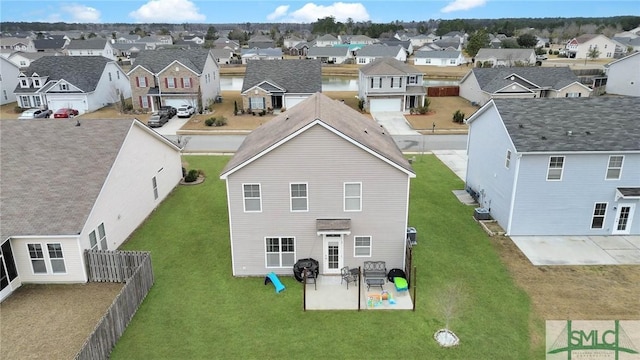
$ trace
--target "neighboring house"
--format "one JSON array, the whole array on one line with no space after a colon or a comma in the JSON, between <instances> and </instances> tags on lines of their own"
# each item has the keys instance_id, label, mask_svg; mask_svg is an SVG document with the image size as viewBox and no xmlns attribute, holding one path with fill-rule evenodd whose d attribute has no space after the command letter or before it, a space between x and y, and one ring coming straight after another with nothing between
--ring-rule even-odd
<instances>
[{"instance_id":1,"label":"neighboring house","mask_svg":"<svg viewBox=\"0 0 640 360\"><path fill-rule=\"evenodd\" d=\"M229 48L235 52L238 52L240 49L240 43L234 40L231 40L225 37L220 37L213 42L216 49L227 48Z\"/></svg>"},{"instance_id":2,"label":"neighboring house","mask_svg":"<svg viewBox=\"0 0 640 360\"><path fill-rule=\"evenodd\" d=\"M20 52L15 52L11 54L6 58L21 68L25 68L29 67L32 62L42 57L47 56L60 56L64 54L60 53L53 53L31 52L24 52L18 51Z\"/></svg>"},{"instance_id":3,"label":"neighboring house","mask_svg":"<svg viewBox=\"0 0 640 360\"><path fill-rule=\"evenodd\" d=\"M258 35L253 37L248 40L248 47L251 48L265 49L274 48L275 46L275 41L269 37L264 35Z\"/></svg>"},{"instance_id":4,"label":"neighboring house","mask_svg":"<svg viewBox=\"0 0 640 360\"><path fill-rule=\"evenodd\" d=\"M283 40L283 44L285 48L289 49L293 48L300 43L305 42L307 41L294 35L290 35L292 36L287 37Z\"/></svg>"},{"instance_id":5,"label":"neighboring house","mask_svg":"<svg viewBox=\"0 0 640 360\"><path fill-rule=\"evenodd\" d=\"M414 50L413 46L409 40L405 41L402 41L394 39L387 39L385 40L381 40L380 39L379 44L385 45L391 47L395 47L400 46L404 48L404 49L407 53L409 55L413 54Z\"/></svg>"},{"instance_id":6,"label":"neighboring house","mask_svg":"<svg viewBox=\"0 0 640 360\"><path fill-rule=\"evenodd\" d=\"M212 52L205 49L161 49L153 51L146 51L139 53L132 68L128 73L132 96L133 108L145 111L155 111L161 106L169 106L178 107L184 104L189 104L196 108L200 105L206 107L220 95L220 81L219 66Z\"/></svg>"},{"instance_id":7,"label":"neighboring house","mask_svg":"<svg viewBox=\"0 0 640 360\"><path fill-rule=\"evenodd\" d=\"M135 34L121 34L120 36L119 34L115 41L118 43L133 43L138 42L141 38L139 35Z\"/></svg>"},{"instance_id":8,"label":"neighboring house","mask_svg":"<svg viewBox=\"0 0 640 360\"><path fill-rule=\"evenodd\" d=\"M132 96L128 77L116 62L101 56L83 56L79 57L63 56L45 56L32 62L28 68L20 72L18 85L15 89L18 105L23 108L46 107L54 111L61 108L72 108L78 110L80 114L93 111L121 100L121 94L126 99Z\"/></svg>"},{"instance_id":9,"label":"neighboring house","mask_svg":"<svg viewBox=\"0 0 640 360\"><path fill-rule=\"evenodd\" d=\"M640 51L640 37L614 37L613 40L620 44L621 44L622 47L626 48L627 52L635 52Z\"/></svg>"},{"instance_id":10,"label":"neighboring house","mask_svg":"<svg viewBox=\"0 0 640 360\"><path fill-rule=\"evenodd\" d=\"M27 52L34 52L36 51L33 40L30 38L5 37L4 37L0 37L0 49L7 50Z\"/></svg>"},{"instance_id":11,"label":"neighboring house","mask_svg":"<svg viewBox=\"0 0 640 360\"><path fill-rule=\"evenodd\" d=\"M221 49L213 48L215 49L211 49L211 51L218 64L231 64L234 56L234 54L233 50L226 48Z\"/></svg>"},{"instance_id":12,"label":"neighboring house","mask_svg":"<svg viewBox=\"0 0 640 360\"><path fill-rule=\"evenodd\" d=\"M325 34L315 39L314 44L314 46L323 47L332 46L337 45L341 43L339 39L334 36L330 34Z\"/></svg>"},{"instance_id":13,"label":"neighboring house","mask_svg":"<svg viewBox=\"0 0 640 360\"><path fill-rule=\"evenodd\" d=\"M440 37L441 40L452 40L457 42L461 44L463 44L467 41L468 37L466 33L458 31L452 31L450 32L445 34Z\"/></svg>"},{"instance_id":14,"label":"neighboring house","mask_svg":"<svg viewBox=\"0 0 640 360\"><path fill-rule=\"evenodd\" d=\"M285 108L287 111L315 93L322 91L322 78L320 61L310 59L296 60L298 59L269 61L257 60L248 62L241 92L243 100L242 108L247 111L272 110Z\"/></svg>"},{"instance_id":15,"label":"neighboring house","mask_svg":"<svg viewBox=\"0 0 640 360\"><path fill-rule=\"evenodd\" d=\"M117 249L177 185L182 176L180 149L175 145L139 121L122 119L81 121L79 126L76 119L57 119L48 121L3 120L0 136L0 179L3 189L0 205L0 270L0 302L24 283L85 283L88 279L84 250L89 249L112 250Z\"/></svg>"},{"instance_id":16,"label":"neighboring house","mask_svg":"<svg viewBox=\"0 0 640 360\"><path fill-rule=\"evenodd\" d=\"M446 66L457 66L467 62L464 57L460 51L419 51L414 54L414 65Z\"/></svg>"},{"instance_id":17,"label":"neighboring house","mask_svg":"<svg viewBox=\"0 0 640 360\"><path fill-rule=\"evenodd\" d=\"M146 45L143 43L122 43L118 42L116 43L112 43L112 46L116 52L116 55L120 58L127 58L136 57L138 53L144 50Z\"/></svg>"},{"instance_id":18,"label":"neighboring house","mask_svg":"<svg viewBox=\"0 0 640 360\"><path fill-rule=\"evenodd\" d=\"M110 41L103 39L92 39L88 40L72 40L65 49L66 54L69 56L102 56L112 60L117 60L118 51L114 49Z\"/></svg>"},{"instance_id":19,"label":"neighboring house","mask_svg":"<svg viewBox=\"0 0 640 360\"><path fill-rule=\"evenodd\" d=\"M514 67L512 68L473 68L462 78L459 84L460 91L459 96L471 102L482 106L491 99L502 98L548 98L571 97L589 97L592 90L579 82L578 78L569 67Z\"/></svg>"},{"instance_id":20,"label":"neighboring house","mask_svg":"<svg viewBox=\"0 0 640 360\"><path fill-rule=\"evenodd\" d=\"M438 38L435 35L431 34L427 35L423 34L418 34L418 35L410 37L410 40L412 45L414 49L418 49L423 46L427 44L432 42Z\"/></svg>"},{"instance_id":21,"label":"neighboring house","mask_svg":"<svg viewBox=\"0 0 640 360\"><path fill-rule=\"evenodd\" d=\"M293 47L288 51L289 55L302 57L303 56L307 56L309 49L309 44L305 41L299 43Z\"/></svg>"},{"instance_id":22,"label":"neighboring house","mask_svg":"<svg viewBox=\"0 0 640 360\"><path fill-rule=\"evenodd\" d=\"M404 268L410 180L416 176L411 166L390 136L368 118L344 104L318 93L251 132L222 171L220 178L226 181L229 217L232 272L234 276L262 276L270 272L282 275L291 275L293 266L300 258L313 258L319 261L319 273L326 275L339 275L343 266L356 268L369 260L385 261L387 268Z\"/></svg>"},{"instance_id":23,"label":"neighboring house","mask_svg":"<svg viewBox=\"0 0 640 360\"><path fill-rule=\"evenodd\" d=\"M34 40L34 46L37 52L44 52L48 53L57 52L62 52L65 47L69 42L63 38L55 38L53 39L38 39Z\"/></svg>"},{"instance_id":24,"label":"neighboring house","mask_svg":"<svg viewBox=\"0 0 640 360\"><path fill-rule=\"evenodd\" d=\"M613 58L616 53L626 53L627 49L616 41L612 40L601 34L584 34L570 40L565 46L567 54L569 58L584 58L582 59L590 58L590 52L594 49L598 49L598 55L596 58L600 59L605 58Z\"/></svg>"},{"instance_id":25,"label":"neighboring house","mask_svg":"<svg viewBox=\"0 0 640 360\"><path fill-rule=\"evenodd\" d=\"M354 35L348 38L348 42L349 44L370 45L374 44L376 41L373 39L365 35Z\"/></svg>"},{"instance_id":26,"label":"neighboring house","mask_svg":"<svg viewBox=\"0 0 640 360\"><path fill-rule=\"evenodd\" d=\"M186 35L181 39L187 42L192 42L196 44L201 45L205 43L205 38L197 35Z\"/></svg>"},{"instance_id":27,"label":"neighboring house","mask_svg":"<svg viewBox=\"0 0 640 360\"><path fill-rule=\"evenodd\" d=\"M512 49L514 48L499 49L481 48L475 56L476 65L478 62L485 63L490 63L494 67L504 67L527 66L534 66L536 63L536 57L534 49Z\"/></svg>"},{"instance_id":28,"label":"neighboring house","mask_svg":"<svg viewBox=\"0 0 640 360\"><path fill-rule=\"evenodd\" d=\"M640 129L637 112L640 107L640 97L612 97L602 96L585 99L550 99L546 100L496 99L488 103L469 118L468 155L466 182L467 189L476 195L480 203L509 235L556 235L560 236L581 235L640 235L640 209L636 209L640 201Z\"/></svg>"},{"instance_id":29,"label":"neighboring house","mask_svg":"<svg viewBox=\"0 0 640 360\"><path fill-rule=\"evenodd\" d=\"M248 61L263 60L279 60L283 58L282 48L253 48L249 49L241 49L241 58L242 64L247 64Z\"/></svg>"},{"instance_id":30,"label":"neighboring house","mask_svg":"<svg viewBox=\"0 0 640 360\"><path fill-rule=\"evenodd\" d=\"M606 90L606 94L611 94L631 96L640 97L640 52L635 52L623 58L614 61L606 65L605 69L607 77Z\"/></svg>"},{"instance_id":31,"label":"neighboring house","mask_svg":"<svg viewBox=\"0 0 640 360\"><path fill-rule=\"evenodd\" d=\"M405 63L392 58L381 58L360 68L359 73L359 80L358 84L359 88L358 95L359 99L363 100L365 108L370 112L389 111L396 111L408 112L410 109L422 106L426 97L426 89L423 84L423 73L414 67Z\"/></svg>"},{"instance_id":32,"label":"neighboring house","mask_svg":"<svg viewBox=\"0 0 640 360\"><path fill-rule=\"evenodd\" d=\"M349 59L354 59L353 54L350 50L348 46L322 47L315 46L310 48L307 54L308 58L320 60L322 63L337 64L341 64L345 63Z\"/></svg>"},{"instance_id":33,"label":"neighboring house","mask_svg":"<svg viewBox=\"0 0 640 360\"><path fill-rule=\"evenodd\" d=\"M390 57L402 62L405 62L407 58L407 53L405 49L401 46L390 47L390 46L376 44L365 46L356 52L356 63L359 65L365 65L370 63L378 59Z\"/></svg>"},{"instance_id":34,"label":"neighboring house","mask_svg":"<svg viewBox=\"0 0 640 360\"><path fill-rule=\"evenodd\" d=\"M19 82L18 77L20 73L20 70L18 66L4 57L0 57L0 105L16 102L16 98L15 93L11 90L16 88Z\"/></svg>"}]
</instances>

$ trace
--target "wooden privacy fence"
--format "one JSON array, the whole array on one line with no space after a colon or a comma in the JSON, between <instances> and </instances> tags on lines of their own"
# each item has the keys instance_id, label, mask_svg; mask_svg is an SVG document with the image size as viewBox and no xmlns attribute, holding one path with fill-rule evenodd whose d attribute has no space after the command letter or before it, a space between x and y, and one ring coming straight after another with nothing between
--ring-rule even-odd
<instances>
[{"instance_id":1,"label":"wooden privacy fence","mask_svg":"<svg viewBox=\"0 0 640 360\"><path fill-rule=\"evenodd\" d=\"M110 306L106 313L98 323L76 356L76 360L95 359L107 359L116 343L123 333L152 286L154 282L154 278L150 252L109 251L97 250L85 250L90 275L94 269L89 281L116 282L125 282L125 284Z\"/></svg>"},{"instance_id":2,"label":"wooden privacy fence","mask_svg":"<svg viewBox=\"0 0 640 360\"><path fill-rule=\"evenodd\" d=\"M439 86L437 87L428 87L427 90L427 96L430 97L436 97L455 96L459 96L459 86Z\"/></svg>"}]
</instances>

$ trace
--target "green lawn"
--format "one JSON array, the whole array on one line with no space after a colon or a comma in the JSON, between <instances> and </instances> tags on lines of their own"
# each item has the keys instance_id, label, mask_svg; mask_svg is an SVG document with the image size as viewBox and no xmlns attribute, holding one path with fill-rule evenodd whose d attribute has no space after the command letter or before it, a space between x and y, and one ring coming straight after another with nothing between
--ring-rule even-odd
<instances>
[{"instance_id":1,"label":"green lawn","mask_svg":"<svg viewBox=\"0 0 640 360\"><path fill-rule=\"evenodd\" d=\"M291 277L280 277L287 289L278 295L271 286L263 286L263 278L232 278L225 184L217 176L229 157L203 156L186 156L190 168L203 169L208 178L202 185L177 188L122 248L126 250L151 250L156 282L112 354L112 359L292 359L308 358L371 359L420 358L443 359L535 359L544 357L544 348L531 349L529 339L531 307L527 294L515 286L484 233L472 218L473 209L458 202L450 190L463 188L463 183L434 156L426 155L413 162L418 177L412 180L409 225L418 228L418 244L414 251L414 263L417 267L417 311L302 311L302 286ZM466 299L449 327L461 338L461 346L450 349L440 348L433 339L434 332L444 326L444 317L435 305L439 293L451 282L463 285Z\"/></svg>"}]
</instances>

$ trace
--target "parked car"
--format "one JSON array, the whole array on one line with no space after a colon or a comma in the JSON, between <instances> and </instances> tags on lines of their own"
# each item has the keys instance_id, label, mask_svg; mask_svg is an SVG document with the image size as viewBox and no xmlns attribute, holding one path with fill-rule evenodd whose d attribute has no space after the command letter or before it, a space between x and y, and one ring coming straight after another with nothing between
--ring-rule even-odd
<instances>
[{"instance_id":1,"label":"parked car","mask_svg":"<svg viewBox=\"0 0 640 360\"><path fill-rule=\"evenodd\" d=\"M45 109L47 110L32 108L34 109L29 109L22 112L18 119L25 119L44 118L49 118L52 112L51 110Z\"/></svg>"},{"instance_id":2,"label":"parked car","mask_svg":"<svg viewBox=\"0 0 640 360\"><path fill-rule=\"evenodd\" d=\"M162 126L169 121L169 119L166 114L157 113L153 113L150 117L147 123L148 127L160 127Z\"/></svg>"},{"instance_id":3,"label":"parked car","mask_svg":"<svg viewBox=\"0 0 640 360\"><path fill-rule=\"evenodd\" d=\"M180 117L189 117L195 113L195 109L193 106L189 105L181 105L177 110L177 116Z\"/></svg>"},{"instance_id":4,"label":"parked car","mask_svg":"<svg viewBox=\"0 0 640 360\"><path fill-rule=\"evenodd\" d=\"M548 56L544 54L540 55L538 55L536 56L536 60L547 60L548 58Z\"/></svg>"},{"instance_id":5,"label":"parked car","mask_svg":"<svg viewBox=\"0 0 640 360\"><path fill-rule=\"evenodd\" d=\"M159 114L165 114L169 120L170 119L172 118L177 114L177 110L175 107L171 106L161 106L158 111Z\"/></svg>"},{"instance_id":6,"label":"parked car","mask_svg":"<svg viewBox=\"0 0 640 360\"><path fill-rule=\"evenodd\" d=\"M80 113L76 110L71 108L62 108L57 110L54 114L54 118L68 118L76 116Z\"/></svg>"}]
</instances>

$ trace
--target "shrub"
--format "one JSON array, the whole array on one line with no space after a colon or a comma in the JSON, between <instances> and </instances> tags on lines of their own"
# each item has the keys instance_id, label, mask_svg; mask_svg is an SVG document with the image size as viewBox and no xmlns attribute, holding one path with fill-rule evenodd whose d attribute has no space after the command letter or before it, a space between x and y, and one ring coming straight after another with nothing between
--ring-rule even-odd
<instances>
[{"instance_id":1,"label":"shrub","mask_svg":"<svg viewBox=\"0 0 640 360\"><path fill-rule=\"evenodd\" d=\"M205 122L204 122L206 126L214 126L217 120L215 117L211 117L207 119L206 118Z\"/></svg>"},{"instance_id":2,"label":"shrub","mask_svg":"<svg viewBox=\"0 0 640 360\"><path fill-rule=\"evenodd\" d=\"M199 171L195 169L191 169L193 170L189 170L189 171L185 177L184 180L187 183L196 181L198 177Z\"/></svg>"},{"instance_id":3,"label":"shrub","mask_svg":"<svg viewBox=\"0 0 640 360\"><path fill-rule=\"evenodd\" d=\"M458 123L463 123L464 121L465 114L459 110L455 110L457 111L453 114L453 122Z\"/></svg>"},{"instance_id":4,"label":"shrub","mask_svg":"<svg viewBox=\"0 0 640 360\"><path fill-rule=\"evenodd\" d=\"M421 114L423 114L429 111L430 104L430 100L426 97L424 99L423 105L424 111L425 112Z\"/></svg>"},{"instance_id":5,"label":"shrub","mask_svg":"<svg viewBox=\"0 0 640 360\"><path fill-rule=\"evenodd\" d=\"M428 107L422 106L420 107L418 107L417 110L418 114L423 115L425 115L428 111Z\"/></svg>"},{"instance_id":6,"label":"shrub","mask_svg":"<svg viewBox=\"0 0 640 360\"><path fill-rule=\"evenodd\" d=\"M15 106L14 108L14 112L17 113L21 113L25 110L23 108L19 106Z\"/></svg>"},{"instance_id":7,"label":"shrub","mask_svg":"<svg viewBox=\"0 0 640 360\"><path fill-rule=\"evenodd\" d=\"M214 125L215 126L217 127L224 126L227 124L227 119L224 117L220 117L215 120Z\"/></svg>"},{"instance_id":8,"label":"shrub","mask_svg":"<svg viewBox=\"0 0 640 360\"><path fill-rule=\"evenodd\" d=\"M362 99L361 98L358 102L358 107L361 112L364 110L364 100Z\"/></svg>"}]
</instances>

